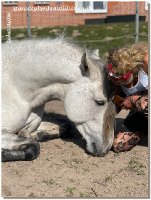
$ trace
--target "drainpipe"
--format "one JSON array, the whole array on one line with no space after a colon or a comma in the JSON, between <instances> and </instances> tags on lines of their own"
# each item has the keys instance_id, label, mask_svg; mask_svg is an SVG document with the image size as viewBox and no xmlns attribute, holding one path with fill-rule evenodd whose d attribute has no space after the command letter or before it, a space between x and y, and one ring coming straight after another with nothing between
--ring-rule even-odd
<instances>
[{"instance_id":1,"label":"drainpipe","mask_svg":"<svg viewBox=\"0 0 151 200\"><path fill-rule=\"evenodd\" d=\"M30 9L29 11L30 5L30 1L28 1L26 2L27 14L27 33L29 38L31 38L31 31L30 18Z\"/></svg>"},{"instance_id":2,"label":"drainpipe","mask_svg":"<svg viewBox=\"0 0 151 200\"><path fill-rule=\"evenodd\" d=\"M135 43L138 43L139 37L139 3L137 0L136 5L136 9L135 22Z\"/></svg>"}]
</instances>

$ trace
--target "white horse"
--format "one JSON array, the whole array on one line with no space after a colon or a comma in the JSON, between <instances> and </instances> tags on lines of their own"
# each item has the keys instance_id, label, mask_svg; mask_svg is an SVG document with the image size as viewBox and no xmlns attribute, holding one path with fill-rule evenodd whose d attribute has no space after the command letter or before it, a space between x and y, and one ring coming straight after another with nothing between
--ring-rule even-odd
<instances>
[{"instance_id":1,"label":"white horse","mask_svg":"<svg viewBox=\"0 0 151 200\"><path fill-rule=\"evenodd\" d=\"M95 156L104 156L108 152L112 145L114 134L114 123L115 109L113 103L108 101L108 100L103 83L104 72L97 52L90 52L67 42L62 38L54 40L47 39L37 40L12 41L11 43L4 43L2 46L2 63L3 67L2 72L2 161L31 160L36 158L39 154L39 143L41 136L40 137L36 131L41 121L45 103L51 100L57 99L63 101L67 117L73 122L81 134L85 138L87 145L87 150Z\"/></svg>"}]
</instances>

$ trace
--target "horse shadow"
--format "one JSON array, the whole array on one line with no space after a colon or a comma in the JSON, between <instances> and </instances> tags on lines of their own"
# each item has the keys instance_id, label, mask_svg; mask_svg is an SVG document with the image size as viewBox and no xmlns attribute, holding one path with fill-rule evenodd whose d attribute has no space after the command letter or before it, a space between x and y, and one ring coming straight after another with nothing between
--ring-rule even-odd
<instances>
[{"instance_id":1,"label":"horse shadow","mask_svg":"<svg viewBox=\"0 0 151 200\"><path fill-rule=\"evenodd\" d=\"M72 142L81 148L85 150L85 152L87 152L86 147L86 142L82 137L78 130L75 126L75 124L68 119L66 115L64 115L56 113L46 113L45 111L42 120L44 122L50 122L59 126L59 136L55 138L58 139L58 138L62 139L64 141L68 142ZM50 139L48 138L49 141L51 138L50 136Z\"/></svg>"},{"instance_id":2,"label":"horse shadow","mask_svg":"<svg viewBox=\"0 0 151 200\"><path fill-rule=\"evenodd\" d=\"M68 119L66 115L64 115L56 113L47 113L45 112L42 119L43 122L50 122L55 124L59 126L59 136L56 137L56 139L60 138L64 141L68 142L72 142L77 145L81 148L84 149L85 152L89 154L86 149L86 142L82 137L78 130L76 128L74 124ZM144 135L144 136L139 142L137 145L141 146L148 147L148 135ZM51 137L47 139L49 140L52 139ZM65 131L62 131L63 130Z\"/></svg>"}]
</instances>

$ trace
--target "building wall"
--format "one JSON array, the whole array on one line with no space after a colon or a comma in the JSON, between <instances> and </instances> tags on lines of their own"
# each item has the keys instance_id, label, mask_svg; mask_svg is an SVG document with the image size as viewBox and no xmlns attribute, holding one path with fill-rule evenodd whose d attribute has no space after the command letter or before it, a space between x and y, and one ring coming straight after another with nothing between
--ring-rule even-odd
<instances>
[{"instance_id":1,"label":"building wall","mask_svg":"<svg viewBox=\"0 0 151 200\"><path fill-rule=\"evenodd\" d=\"M119 15L130 15L135 14L136 10L136 3L135 1L129 2L124 2L120 1L122 2L110 2L108 9L108 15L112 16ZM139 3L139 14L140 16L144 16L148 17L148 12L149 11L145 10L145 2L141 1Z\"/></svg>"},{"instance_id":2,"label":"building wall","mask_svg":"<svg viewBox=\"0 0 151 200\"><path fill-rule=\"evenodd\" d=\"M130 2L108 2L108 6L107 13L103 13L99 14L99 13L94 14L76 13L73 11L56 11L52 12L48 11L38 11L34 12L32 11L30 12L31 22L31 27L40 27L57 26L78 25L84 25L85 23L85 19L104 19L108 16L125 15L130 15L135 14L135 5L136 5L134 1ZM24 11L16 11L14 10L14 6L3 5L3 2L2 4L2 28L6 28L7 26L7 17L8 13L11 13L11 28L23 27L27 27L27 13L24 9ZM39 7L43 8L49 6L51 7L62 6L74 7L75 3L73 2L49 2L49 5L37 5L33 3L35 2L30 2L30 6L33 8ZM139 2L139 14L143 16L146 16L146 20L148 20L148 11L145 10L145 2ZM17 7L20 8L26 8L26 2L18 2Z\"/></svg>"}]
</instances>

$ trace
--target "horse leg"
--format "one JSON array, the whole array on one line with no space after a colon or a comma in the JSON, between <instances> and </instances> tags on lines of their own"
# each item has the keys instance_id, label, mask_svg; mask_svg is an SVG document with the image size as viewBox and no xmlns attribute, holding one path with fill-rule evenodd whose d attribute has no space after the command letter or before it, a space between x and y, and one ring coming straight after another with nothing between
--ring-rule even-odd
<instances>
[{"instance_id":1,"label":"horse leg","mask_svg":"<svg viewBox=\"0 0 151 200\"><path fill-rule=\"evenodd\" d=\"M51 139L56 139L60 137L60 134L59 134L57 129L50 131L45 130L45 127L41 127L44 129L37 130L37 129L39 126L41 122L41 117L37 115L34 113L33 112L30 116L30 119L33 119L29 121L31 122L25 126L21 131L19 131L18 135L22 137L25 137L31 139L37 140L38 142L42 142L47 141ZM55 130L56 132L55 134L54 132ZM53 132L53 135L52 133Z\"/></svg>"},{"instance_id":2,"label":"horse leg","mask_svg":"<svg viewBox=\"0 0 151 200\"><path fill-rule=\"evenodd\" d=\"M27 120L26 126L20 131L19 131L18 135L25 137L34 139L38 141L39 142L47 141L52 139L63 138L72 138L73 136L73 125L70 124L72 123L67 122L63 124L62 124L58 127L57 125L50 123L48 124L50 125L45 125L43 122L41 125L41 120L43 115L44 105L43 105L33 109L30 115ZM41 129L37 130L39 126L39 128Z\"/></svg>"},{"instance_id":3,"label":"horse leg","mask_svg":"<svg viewBox=\"0 0 151 200\"><path fill-rule=\"evenodd\" d=\"M50 123L46 125L45 124L43 121L38 129L38 130L32 132L31 130L31 126L30 128L22 129L18 134L21 136L34 139L38 141L38 142L42 142L54 139L62 138L66 138L70 139L74 137L75 133L75 128L71 123L67 122L63 124L59 125L61 126L54 124ZM33 123L35 123L34 121Z\"/></svg>"},{"instance_id":4,"label":"horse leg","mask_svg":"<svg viewBox=\"0 0 151 200\"><path fill-rule=\"evenodd\" d=\"M31 139L16 135L16 134L11 133L4 131L2 131L2 160L3 162L10 161L19 161L32 160L38 157L40 150L40 148L39 143L35 140Z\"/></svg>"},{"instance_id":5,"label":"horse leg","mask_svg":"<svg viewBox=\"0 0 151 200\"><path fill-rule=\"evenodd\" d=\"M41 142L54 139L62 138L66 138L70 139L74 137L76 131L75 128L71 122L66 121L66 122L58 124L47 122L49 123L45 122L42 122L40 126L36 132L32 133L32 137L33 135L34 137L37 141Z\"/></svg>"},{"instance_id":6,"label":"horse leg","mask_svg":"<svg viewBox=\"0 0 151 200\"><path fill-rule=\"evenodd\" d=\"M31 129L32 123L34 127L35 121L34 122L33 121L30 125L30 128L25 128L21 130L18 134L25 137L34 139L38 141L38 142L42 142L54 139L62 138L66 138L70 139L74 137L76 130L74 126L69 122L63 123L59 125L52 123L50 123L42 122L39 127L38 130L34 131L30 131L34 129Z\"/></svg>"},{"instance_id":7,"label":"horse leg","mask_svg":"<svg viewBox=\"0 0 151 200\"><path fill-rule=\"evenodd\" d=\"M44 105L37 107L33 109L30 115L27 120L26 126L21 130L19 131L18 135L21 136L26 137L32 139L34 139L38 141L43 141L47 140L47 139L49 135L49 134L44 131L45 132L41 131L36 131L39 126L41 122L42 117L43 115Z\"/></svg>"}]
</instances>

